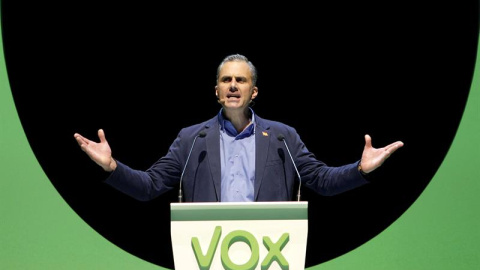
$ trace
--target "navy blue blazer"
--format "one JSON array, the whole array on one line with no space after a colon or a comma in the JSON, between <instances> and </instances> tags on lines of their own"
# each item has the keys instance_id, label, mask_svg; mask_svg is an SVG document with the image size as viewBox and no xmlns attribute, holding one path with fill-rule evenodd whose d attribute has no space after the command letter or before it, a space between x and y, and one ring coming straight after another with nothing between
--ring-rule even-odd
<instances>
[{"instance_id":1,"label":"navy blue blazer","mask_svg":"<svg viewBox=\"0 0 480 270\"><path fill-rule=\"evenodd\" d=\"M165 192L179 187L179 181L189 153L195 138L203 130L207 136L197 138L182 180L182 189L185 202L219 202L221 197L220 126L217 115L210 120L181 129L165 156L161 158L145 171L135 170L117 160L118 166L105 181L109 185L139 200L145 201L153 199ZM357 169L358 161L340 167L331 167L316 159L313 153L309 152L294 128L280 122L263 119L255 114L255 145L256 143L254 194L255 201L290 201L295 200L296 191L294 187L298 177L284 143L278 139L279 134L283 135L297 167L302 181L302 187L308 187L320 194L326 196L338 194L369 183Z\"/></svg>"}]
</instances>

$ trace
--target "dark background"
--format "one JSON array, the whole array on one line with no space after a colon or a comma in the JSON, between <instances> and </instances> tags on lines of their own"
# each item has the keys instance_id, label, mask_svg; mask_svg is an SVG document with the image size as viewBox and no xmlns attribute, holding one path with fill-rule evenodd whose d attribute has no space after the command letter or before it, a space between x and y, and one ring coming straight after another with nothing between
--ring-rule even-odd
<instances>
[{"instance_id":1,"label":"dark background","mask_svg":"<svg viewBox=\"0 0 480 270\"><path fill-rule=\"evenodd\" d=\"M306 261L307 267L333 259L356 248L377 235L403 214L425 188L439 167L450 146L461 118L471 84L478 37L478 1L408 1L383 3L350 1L326 3L266 6L262 8L246 3L212 6L204 4L154 4L140 1L122 4L117 2L17 1L1 1L2 28L5 57L10 84L21 122L31 146L42 167L54 186L76 213L104 237L121 248L143 259L173 269L171 253L169 203L176 202L176 191L149 202L139 202L102 183L107 175L81 151L73 138L75 131L97 141L97 130L102 127L117 159L137 169L146 169L165 153L181 128L213 117L219 110L214 91L216 68L222 58L231 53L243 53L257 66L259 74L259 93L254 109L258 115L294 126L309 149L320 159L333 166L354 162L360 158L366 132L372 136L374 147L382 147L399 139L406 144L374 173L372 184L332 197L322 197L302 188L302 200L309 201L309 243Z\"/></svg>"}]
</instances>

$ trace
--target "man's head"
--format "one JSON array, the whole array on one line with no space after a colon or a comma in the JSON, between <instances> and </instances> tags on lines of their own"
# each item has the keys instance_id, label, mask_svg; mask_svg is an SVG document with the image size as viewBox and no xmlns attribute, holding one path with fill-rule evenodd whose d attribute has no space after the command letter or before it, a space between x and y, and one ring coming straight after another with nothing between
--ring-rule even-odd
<instances>
[{"instance_id":1,"label":"man's head","mask_svg":"<svg viewBox=\"0 0 480 270\"><path fill-rule=\"evenodd\" d=\"M215 89L218 101L226 110L234 111L236 110L244 112L249 105L256 97L258 93L258 88L256 87L257 73L255 66L244 56L239 54L234 54L226 57L219 65L217 71L217 82Z\"/></svg>"}]
</instances>

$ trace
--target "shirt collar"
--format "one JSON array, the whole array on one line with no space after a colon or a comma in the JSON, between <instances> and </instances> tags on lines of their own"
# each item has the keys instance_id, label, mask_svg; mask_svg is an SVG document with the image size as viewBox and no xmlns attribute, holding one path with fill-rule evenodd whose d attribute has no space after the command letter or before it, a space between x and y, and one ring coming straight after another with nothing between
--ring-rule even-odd
<instances>
[{"instance_id":1,"label":"shirt collar","mask_svg":"<svg viewBox=\"0 0 480 270\"><path fill-rule=\"evenodd\" d=\"M251 113L251 124L244 130L240 133L237 132L237 131L231 122L223 116L223 108L221 108L218 114L218 118L220 125L221 130L225 131L229 136L236 137L236 139L241 139L253 135L255 130L255 114L252 108L249 108L249 109Z\"/></svg>"}]
</instances>

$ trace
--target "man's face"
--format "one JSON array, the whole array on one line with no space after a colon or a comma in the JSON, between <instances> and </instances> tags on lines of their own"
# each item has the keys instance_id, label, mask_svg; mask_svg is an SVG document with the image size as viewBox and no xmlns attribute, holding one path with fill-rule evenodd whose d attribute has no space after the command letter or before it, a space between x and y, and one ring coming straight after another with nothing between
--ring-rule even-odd
<instances>
[{"instance_id":1,"label":"man's face","mask_svg":"<svg viewBox=\"0 0 480 270\"><path fill-rule=\"evenodd\" d=\"M217 82L216 90L216 94L218 98L218 102L227 110L238 110L243 111L257 95L258 91L257 87L254 87L252 83L252 75L247 63L242 61L232 61L230 62L226 62L221 69L219 74L219 78Z\"/></svg>"}]
</instances>

